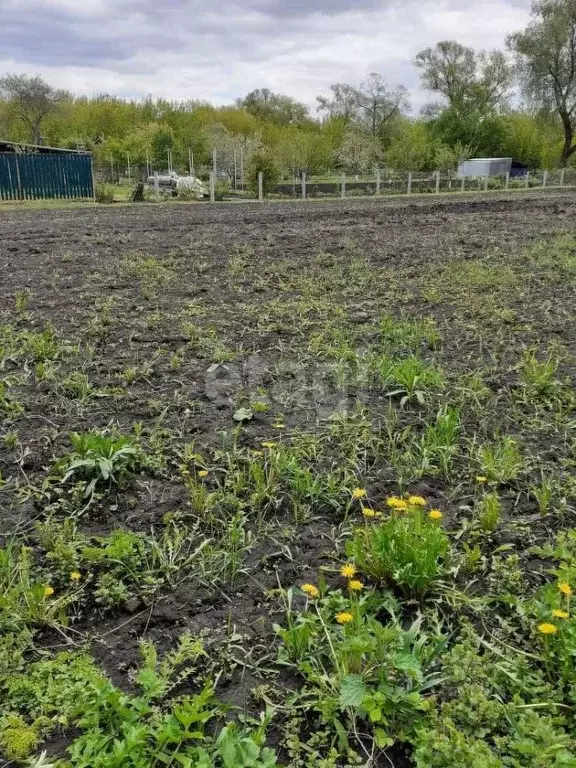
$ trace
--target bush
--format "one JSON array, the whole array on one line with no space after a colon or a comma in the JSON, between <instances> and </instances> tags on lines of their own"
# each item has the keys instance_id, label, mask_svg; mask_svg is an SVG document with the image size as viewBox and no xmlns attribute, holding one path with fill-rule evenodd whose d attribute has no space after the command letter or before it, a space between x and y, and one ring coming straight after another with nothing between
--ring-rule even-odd
<instances>
[{"instance_id":1,"label":"bush","mask_svg":"<svg viewBox=\"0 0 576 768\"><path fill-rule=\"evenodd\" d=\"M178 189L177 197L179 201L198 201L199 197L198 190L191 188L182 187Z\"/></svg>"},{"instance_id":2,"label":"bush","mask_svg":"<svg viewBox=\"0 0 576 768\"><path fill-rule=\"evenodd\" d=\"M270 152L266 150L262 150L253 154L247 168L247 186L249 191L254 197L258 197L258 183L259 173L263 172L263 195L267 196L274 191L280 180L280 173Z\"/></svg>"},{"instance_id":3,"label":"bush","mask_svg":"<svg viewBox=\"0 0 576 768\"><path fill-rule=\"evenodd\" d=\"M215 201L223 201L226 196L230 193L231 189L230 183L228 181L220 180L215 183Z\"/></svg>"},{"instance_id":4,"label":"bush","mask_svg":"<svg viewBox=\"0 0 576 768\"><path fill-rule=\"evenodd\" d=\"M105 204L114 203L114 190L113 186L105 183L97 183L95 189L95 201L98 203Z\"/></svg>"}]
</instances>

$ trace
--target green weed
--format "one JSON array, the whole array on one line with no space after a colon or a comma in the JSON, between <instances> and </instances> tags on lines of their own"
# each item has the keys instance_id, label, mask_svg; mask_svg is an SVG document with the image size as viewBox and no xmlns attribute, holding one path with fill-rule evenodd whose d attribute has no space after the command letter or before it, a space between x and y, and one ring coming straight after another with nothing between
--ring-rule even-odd
<instances>
[{"instance_id":1,"label":"green weed","mask_svg":"<svg viewBox=\"0 0 576 768\"><path fill-rule=\"evenodd\" d=\"M356 598L352 591L347 598L341 591L325 592L322 597L312 595L305 610L299 611L294 608L295 593L290 589L284 596L286 617L284 626L275 626L282 643L279 651L281 660L294 666L306 682L305 699L307 709L320 713L322 721L330 724L339 737L341 751L349 749L348 736L359 738L355 720L362 722L362 733L366 733L381 750L408 737L422 717L427 707L424 695L437 681L434 668L436 656L444 642L441 636L429 636L423 631L421 618L403 628L398 614L398 606L391 597L371 595ZM383 623L375 618L376 613L387 616Z\"/></svg>"},{"instance_id":2,"label":"green weed","mask_svg":"<svg viewBox=\"0 0 576 768\"><path fill-rule=\"evenodd\" d=\"M525 469L525 463L516 441L509 437L499 439L495 442L481 447L478 454L481 471L492 481L500 483L509 483L517 479Z\"/></svg>"},{"instance_id":3,"label":"green weed","mask_svg":"<svg viewBox=\"0 0 576 768\"><path fill-rule=\"evenodd\" d=\"M16 633L28 627L51 626L63 625L67 623L66 609L72 598L65 595L55 595L53 586L42 581L33 564L32 553L30 549L12 542L0 550L0 630L6 633Z\"/></svg>"},{"instance_id":4,"label":"green weed","mask_svg":"<svg viewBox=\"0 0 576 768\"><path fill-rule=\"evenodd\" d=\"M140 455L138 448L129 437L113 435L98 431L93 431L85 434L71 433L70 438L72 449L70 453L64 456L56 463L54 470L61 484L82 483L84 487L84 498L93 499L97 490L109 491L112 487L119 484L130 476L138 466Z\"/></svg>"},{"instance_id":5,"label":"green weed","mask_svg":"<svg viewBox=\"0 0 576 768\"><path fill-rule=\"evenodd\" d=\"M493 492L485 494L480 503L478 513L478 519L482 531L486 533L493 533L499 525L501 517L501 506L497 493Z\"/></svg>"},{"instance_id":6,"label":"green weed","mask_svg":"<svg viewBox=\"0 0 576 768\"><path fill-rule=\"evenodd\" d=\"M390 518L384 522L367 520L365 526L355 530L353 536L346 544L346 552L360 571L383 585L399 588L405 595L422 597L442 574L444 563L449 547L448 538L441 526L442 513L437 510L428 512L418 503L393 497L389 500ZM419 497L414 497L414 501L420 501Z\"/></svg>"}]
</instances>

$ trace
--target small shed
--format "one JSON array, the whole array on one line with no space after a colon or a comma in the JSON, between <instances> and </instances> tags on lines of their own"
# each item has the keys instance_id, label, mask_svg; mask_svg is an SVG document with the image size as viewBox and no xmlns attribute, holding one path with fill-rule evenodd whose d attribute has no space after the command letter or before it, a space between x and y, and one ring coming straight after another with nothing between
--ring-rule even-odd
<instances>
[{"instance_id":1,"label":"small shed","mask_svg":"<svg viewBox=\"0 0 576 768\"><path fill-rule=\"evenodd\" d=\"M94 192L91 152L24 144L0 140L0 200L20 200L61 198L93 198Z\"/></svg>"},{"instance_id":2,"label":"small shed","mask_svg":"<svg viewBox=\"0 0 576 768\"><path fill-rule=\"evenodd\" d=\"M476 158L463 161L459 164L458 171L458 178L475 178L500 175L504 175L512 170L513 158Z\"/></svg>"}]
</instances>

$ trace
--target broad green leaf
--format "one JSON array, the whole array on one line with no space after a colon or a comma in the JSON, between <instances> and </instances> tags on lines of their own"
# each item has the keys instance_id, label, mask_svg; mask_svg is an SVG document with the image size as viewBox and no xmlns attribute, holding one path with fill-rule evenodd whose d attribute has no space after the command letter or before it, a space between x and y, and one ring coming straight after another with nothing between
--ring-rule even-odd
<instances>
[{"instance_id":1,"label":"broad green leaf","mask_svg":"<svg viewBox=\"0 0 576 768\"><path fill-rule=\"evenodd\" d=\"M341 685L340 698L339 702L341 707L360 707L363 701L369 693L361 676L356 674L352 674L345 677L342 681Z\"/></svg>"},{"instance_id":2,"label":"broad green leaf","mask_svg":"<svg viewBox=\"0 0 576 768\"><path fill-rule=\"evenodd\" d=\"M236 410L233 417L235 421L240 422L251 421L253 418L253 413L251 409L243 407Z\"/></svg>"}]
</instances>

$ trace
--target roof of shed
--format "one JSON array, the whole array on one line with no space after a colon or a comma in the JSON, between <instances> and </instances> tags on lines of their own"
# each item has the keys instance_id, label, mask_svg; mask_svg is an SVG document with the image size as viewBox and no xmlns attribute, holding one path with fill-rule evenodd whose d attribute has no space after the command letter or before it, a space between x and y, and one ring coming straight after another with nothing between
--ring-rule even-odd
<instances>
[{"instance_id":1,"label":"roof of shed","mask_svg":"<svg viewBox=\"0 0 576 768\"><path fill-rule=\"evenodd\" d=\"M4 140L0 140L0 152L25 152L49 154L55 153L76 154L90 154L87 152L74 149L64 148L59 148L41 145L27 144L27 143Z\"/></svg>"},{"instance_id":2,"label":"roof of shed","mask_svg":"<svg viewBox=\"0 0 576 768\"><path fill-rule=\"evenodd\" d=\"M513 158L509 157L488 157L484 158L470 158L461 162L469 162L467 163L474 162L482 163L489 162L511 162Z\"/></svg>"}]
</instances>

